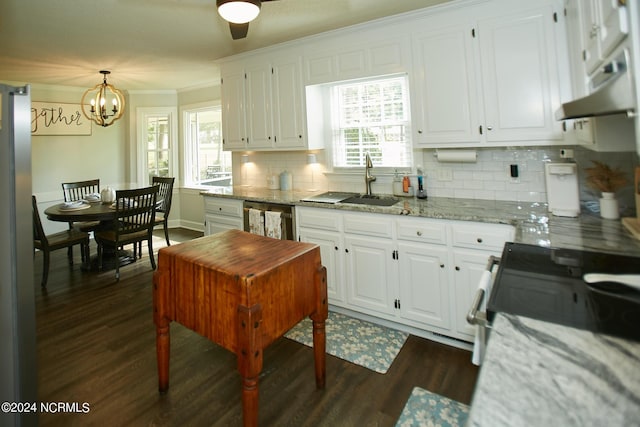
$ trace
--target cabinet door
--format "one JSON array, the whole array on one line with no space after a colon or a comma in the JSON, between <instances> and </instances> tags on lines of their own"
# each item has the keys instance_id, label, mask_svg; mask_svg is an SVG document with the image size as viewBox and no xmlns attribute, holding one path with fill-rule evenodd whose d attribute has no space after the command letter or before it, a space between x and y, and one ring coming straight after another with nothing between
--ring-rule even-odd
<instances>
[{"instance_id":1,"label":"cabinet door","mask_svg":"<svg viewBox=\"0 0 640 427\"><path fill-rule=\"evenodd\" d=\"M301 61L298 56L290 60L279 62L273 66L272 87L273 122L275 133L275 148L305 148L304 128L306 107L304 104L303 87L301 79Z\"/></svg>"},{"instance_id":2,"label":"cabinet door","mask_svg":"<svg viewBox=\"0 0 640 427\"><path fill-rule=\"evenodd\" d=\"M413 41L415 68L412 97L419 110L415 112L416 122L416 140L418 145L450 143L480 142L479 123L479 108L476 77L479 72L474 63L471 25L450 27L441 30L428 32L415 37Z\"/></svg>"},{"instance_id":3,"label":"cabinet door","mask_svg":"<svg viewBox=\"0 0 640 427\"><path fill-rule=\"evenodd\" d=\"M599 25L599 36L602 56L607 57L618 45L626 36L628 32L628 19L626 6L621 6L619 0L599 0L600 13L599 13L601 21Z\"/></svg>"},{"instance_id":4,"label":"cabinet door","mask_svg":"<svg viewBox=\"0 0 640 427\"><path fill-rule=\"evenodd\" d=\"M582 22L583 59L586 71L589 75L601 62L602 58L599 33L600 11L597 0L581 0L580 3Z\"/></svg>"},{"instance_id":5,"label":"cabinet door","mask_svg":"<svg viewBox=\"0 0 640 427\"><path fill-rule=\"evenodd\" d=\"M346 302L343 277L343 246L340 233L323 230L304 228L299 228L299 235L300 241L317 244L320 248L322 264L326 268L327 274L327 287L329 302L335 305L344 306Z\"/></svg>"},{"instance_id":6,"label":"cabinet door","mask_svg":"<svg viewBox=\"0 0 640 427\"><path fill-rule=\"evenodd\" d=\"M529 140L562 140L562 130L561 123L555 120L554 112L560 105L559 71L556 50L556 37L554 25L553 10L549 5L539 8L480 21L478 25L485 107L485 127L487 142L503 142Z\"/></svg>"},{"instance_id":7,"label":"cabinet door","mask_svg":"<svg viewBox=\"0 0 640 427\"><path fill-rule=\"evenodd\" d=\"M247 144L247 149L259 149L270 148L274 145L271 103L271 76L272 70L270 64L263 64L253 67L247 67L246 74L247 125L249 138Z\"/></svg>"},{"instance_id":8,"label":"cabinet door","mask_svg":"<svg viewBox=\"0 0 640 427\"><path fill-rule=\"evenodd\" d=\"M420 244L401 243L398 245L400 312L401 317L423 324L445 329L450 329L450 300L446 274L448 251L446 247Z\"/></svg>"},{"instance_id":9,"label":"cabinet door","mask_svg":"<svg viewBox=\"0 0 640 427\"><path fill-rule=\"evenodd\" d=\"M472 303L481 277L486 267L490 255L500 255L497 253L478 251L474 251L454 250L454 290L455 288L453 331L457 333L457 337L473 340L476 331L475 326L469 325L466 320L466 315Z\"/></svg>"},{"instance_id":10,"label":"cabinet door","mask_svg":"<svg viewBox=\"0 0 640 427\"><path fill-rule=\"evenodd\" d=\"M244 72L225 75L222 80L221 90L223 133L223 146L225 150L240 149L246 148L245 108L245 96L244 87L245 79Z\"/></svg>"},{"instance_id":11,"label":"cabinet door","mask_svg":"<svg viewBox=\"0 0 640 427\"><path fill-rule=\"evenodd\" d=\"M392 243L388 239L372 238L361 236L345 235L344 241L345 245L345 258L347 289L347 300L350 306L385 314L394 314L393 304L395 292L389 289L396 283L395 278Z\"/></svg>"},{"instance_id":12,"label":"cabinet door","mask_svg":"<svg viewBox=\"0 0 640 427\"><path fill-rule=\"evenodd\" d=\"M224 231L233 229L242 230L243 228L243 220L240 218L236 218L224 216L208 214L208 212L205 216L205 235L210 235L218 233Z\"/></svg>"}]
</instances>

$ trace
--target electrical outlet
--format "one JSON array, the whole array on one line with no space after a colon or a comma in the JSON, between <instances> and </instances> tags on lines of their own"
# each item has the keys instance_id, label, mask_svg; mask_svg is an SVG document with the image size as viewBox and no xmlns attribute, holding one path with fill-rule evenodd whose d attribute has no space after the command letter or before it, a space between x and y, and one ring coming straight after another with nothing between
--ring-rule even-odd
<instances>
[{"instance_id":1,"label":"electrical outlet","mask_svg":"<svg viewBox=\"0 0 640 427\"><path fill-rule=\"evenodd\" d=\"M438 169L436 172L436 177L438 181L451 181L453 180L453 176L452 171L451 169L444 168L442 169Z\"/></svg>"}]
</instances>

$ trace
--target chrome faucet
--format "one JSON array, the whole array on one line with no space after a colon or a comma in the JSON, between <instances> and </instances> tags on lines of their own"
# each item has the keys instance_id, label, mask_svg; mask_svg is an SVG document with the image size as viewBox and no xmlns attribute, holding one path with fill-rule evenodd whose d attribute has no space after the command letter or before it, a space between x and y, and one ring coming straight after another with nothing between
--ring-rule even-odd
<instances>
[{"instance_id":1,"label":"chrome faucet","mask_svg":"<svg viewBox=\"0 0 640 427\"><path fill-rule=\"evenodd\" d=\"M376 177L372 175L371 174L371 170L373 167L372 160L371 160L369 152L366 152L365 165L365 177L366 193L367 195L371 195L371 182L375 181Z\"/></svg>"}]
</instances>

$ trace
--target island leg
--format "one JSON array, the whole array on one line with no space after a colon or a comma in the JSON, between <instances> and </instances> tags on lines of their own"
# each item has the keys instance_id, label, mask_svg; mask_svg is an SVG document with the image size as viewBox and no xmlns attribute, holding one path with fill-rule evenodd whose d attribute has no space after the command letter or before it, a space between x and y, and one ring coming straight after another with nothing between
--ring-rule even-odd
<instances>
[{"instance_id":1,"label":"island leg","mask_svg":"<svg viewBox=\"0 0 640 427\"><path fill-rule=\"evenodd\" d=\"M261 336L262 314L262 307L258 304L248 308L243 306L239 306L238 311L239 331L238 329L238 368L242 378L243 427L256 427L258 424L258 403L259 397L258 382L258 378L263 366L263 353Z\"/></svg>"}]
</instances>

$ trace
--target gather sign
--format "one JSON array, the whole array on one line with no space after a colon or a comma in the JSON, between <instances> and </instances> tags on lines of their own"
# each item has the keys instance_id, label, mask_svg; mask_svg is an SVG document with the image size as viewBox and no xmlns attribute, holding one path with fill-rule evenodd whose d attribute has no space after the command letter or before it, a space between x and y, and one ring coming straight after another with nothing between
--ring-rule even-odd
<instances>
[{"instance_id":1,"label":"gather sign","mask_svg":"<svg viewBox=\"0 0 640 427\"><path fill-rule=\"evenodd\" d=\"M42 135L91 135L91 121L86 118L82 113L80 104L53 103L51 102L32 102L31 107L31 134L35 136Z\"/></svg>"}]
</instances>

